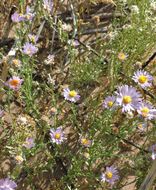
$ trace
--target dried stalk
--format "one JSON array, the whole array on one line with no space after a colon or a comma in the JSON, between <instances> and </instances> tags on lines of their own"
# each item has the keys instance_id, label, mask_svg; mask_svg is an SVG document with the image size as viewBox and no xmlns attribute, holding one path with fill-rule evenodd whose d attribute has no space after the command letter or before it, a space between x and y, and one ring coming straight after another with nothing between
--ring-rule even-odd
<instances>
[{"instance_id":1,"label":"dried stalk","mask_svg":"<svg viewBox=\"0 0 156 190\"><path fill-rule=\"evenodd\" d=\"M145 179L139 189L140 190L150 190L152 187L152 185L156 177L156 160L155 160L152 165L152 166L147 175Z\"/></svg>"},{"instance_id":2,"label":"dried stalk","mask_svg":"<svg viewBox=\"0 0 156 190\"><path fill-rule=\"evenodd\" d=\"M4 85L5 80L6 81L8 73L9 67L8 66L8 62L7 64L8 60L8 57L5 57L2 62L3 66L2 71L2 73L0 77L0 89L2 89ZM4 94L4 92L2 91L0 91L0 101L1 101Z\"/></svg>"}]
</instances>

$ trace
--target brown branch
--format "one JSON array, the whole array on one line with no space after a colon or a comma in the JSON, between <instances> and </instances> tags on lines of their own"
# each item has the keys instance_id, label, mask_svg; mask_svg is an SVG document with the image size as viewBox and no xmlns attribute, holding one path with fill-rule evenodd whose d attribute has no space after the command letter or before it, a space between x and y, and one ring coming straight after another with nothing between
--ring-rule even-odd
<instances>
[{"instance_id":1,"label":"brown branch","mask_svg":"<svg viewBox=\"0 0 156 190\"><path fill-rule=\"evenodd\" d=\"M8 63L8 58L4 58L2 62L3 64L2 73L0 77L0 89L2 89L7 78L8 73L9 69L8 65L7 61ZM4 94L4 93L2 90L0 93L0 101L1 101Z\"/></svg>"},{"instance_id":2,"label":"brown branch","mask_svg":"<svg viewBox=\"0 0 156 190\"><path fill-rule=\"evenodd\" d=\"M152 60L154 60L154 59L156 56L156 52L154 52L150 58L143 64L142 69L143 69L149 65Z\"/></svg>"}]
</instances>

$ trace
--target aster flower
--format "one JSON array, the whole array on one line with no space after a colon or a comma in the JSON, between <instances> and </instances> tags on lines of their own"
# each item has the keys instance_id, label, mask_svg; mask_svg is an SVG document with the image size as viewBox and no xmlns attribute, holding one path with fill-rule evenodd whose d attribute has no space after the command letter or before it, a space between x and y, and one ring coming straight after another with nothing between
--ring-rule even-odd
<instances>
[{"instance_id":1,"label":"aster flower","mask_svg":"<svg viewBox=\"0 0 156 190\"><path fill-rule=\"evenodd\" d=\"M139 92L137 92L137 90L131 86L126 85L122 85L124 86L118 87L118 91L116 92L117 96L116 101L119 106L122 106L122 111L125 112L129 112L134 110L138 108L141 103L142 99L141 100L141 96Z\"/></svg>"},{"instance_id":2,"label":"aster flower","mask_svg":"<svg viewBox=\"0 0 156 190\"><path fill-rule=\"evenodd\" d=\"M69 88L65 88L63 93L65 100L68 100L75 103L76 102L80 99L80 95L78 95L78 93L74 90L70 90Z\"/></svg>"},{"instance_id":3,"label":"aster flower","mask_svg":"<svg viewBox=\"0 0 156 190\"><path fill-rule=\"evenodd\" d=\"M7 86L11 89L15 90L15 91L20 89L21 85L23 81L23 79L21 79L17 76L13 76L13 77L9 79L6 83Z\"/></svg>"},{"instance_id":4,"label":"aster flower","mask_svg":"<svg viewBox=\"0 0 156 190\"><path fill-rule=\"evenodd\" d=\"M26 42L23 47L23 53L28 55L31 56L36 53L37 53L38 49L36 46L31 43L27 42Z\"/></svg>"},{"instance_id":5,"label":"aster flower","mask_svg":"<svg viewBox=\"0 0 156 190\"><path fill-rule=\"evenodd\" d=\"M44 9L45 9L50 13L52 11L53 7L53 1L51 0L43 0L43 5Z\"/></svg>"},{"instance_id":6,"label":"aster flower","mask_svg":"<svg viewBox=\"0 0 156 190\"><path fill-rule=\"evenodd\" d=\"M150 150L152 153L151 157L154 161L156 158L156 144L154 144L150 147Z\"/></svg>"},{"instance_id":7,"label":"aster flower","mask_svg":"<svg viewBox=\"0 0 156 190\"><path fill-rule=\"evenodd\" d=\"M103 107L108 109L112 109L115 108L116 104L115 105L116 97L114 96L109 96L107 97L106 97L103 103Z\"/></svg>"},{"instance_id":8,"label":"aster flower","mask_svg":"<svg viewBox=\"0 0 156 190\"><path fill-rule=\"evenodd\" d=\"M121 52L118 54L118 56L119 60L123 61L127 59L127 55L125 53Z\"/></svg>"},{"instance_id":9,"label":"aster flower","mask_svg":"<svg viewBox=\"0 0 156 190\"><path fill-rule=\"evenodd\" d=\"M156 117L156 110L151 104L147 103L142 103L137 110L138 114L140 114L143 118L151 120L152 119Z\"/></svg>"},{"instance_id":10,"label":"aster flower","mask_svg":"<svg viewBox=\"0 0 156 190\"><path fill-rule=\"evenodd\" d=\"M4 178L6 179L0 179L0 190L14 190L17 186L17 184L12 180L8 178Z\"/></svg>"},{"instance_id":11,"label":"aster flower","mask_svg":"<svg viewBox=\"0 0 156 190\"><path fill-rule=\"evenodd\" d=\"M34 147L35 146L34 139L32 137L28 137L27 139L26 137L26 140L24 144L22 145L28 149L30 149Z\"/></svg>"},{"instance_id":12,"label":"aster flower","mask_svg":"<svg viewBox=\"0 0 156 190\"><path fill-rule=\"evenodd\" d=\"M57 129L50 129L50 134L51 140L53 143L60 144L66 139L64 133L62 129L62 127L58 127Z\"/></svg>"},{"instance_id":13,"label":"aster flower","mask_svg":"<svg viewBox=\"0 0 156 190\"><path fill-rule=\"evenodd\" d=\"M76 47L80 45L81 44L77 41L79 40L68 40L68 44L74 47Z\"/></svg>"},{"instance_id":14,"label":"aster flower","mask_svg":"<svg viewBox=\"0 0 156 190\"><path fill-rule=\"evenodd\" d=\"M19 15L16 11L15 13L11 15L11 19L12 21L17 23L23 21L24 21L24 15L20 14Z\"/></svg>"},{"instance_id":15,"label":"aster flower","mask_svg":"<svg viewBox=\"0 0 156 190\"><path fill-rule=\"evenodd\" d=\"M133 77L132 78L135 82L139 84L141 87L145 89L146 88L151 86L152 84L153 78L148 72L141 70L139 70L135 72Z\"/></svg>"},{"instance_id":16,"label":"aster flower","mask_svg":"<svg viewBox=\"0 0 156 190\"><path fill-rule=\"evenodd\" d=\"M34 19L35 14L31 12L33 11L32 10L28 5L26 8L26 14L24 16L27 21L32 21L33 17Z\"/></svg>"},{"instance_id":17,"label":"aster flower","mask_svg":"<svg viewBox=\"0 0 156 190\"><path fill-rule=\"evenodd\" d=\"M92 141L84 137L83 136L80 140L80 142L83 146L88 147L90 147L92 143Z\"/></svg>"},{"instance_id":18,"label":"aster flower","mask_svg":"<svg viewBox=\"0 0 156 190\"><path fill-rule=\"evenodd\" d=\"M107 182L111 184L112 185L119 179L119 175L117 169L113 166L109 166L111 167L106 167L106 170L103 174L102 172L101 179L102 182Z\"/></svg>"}]
</instances>

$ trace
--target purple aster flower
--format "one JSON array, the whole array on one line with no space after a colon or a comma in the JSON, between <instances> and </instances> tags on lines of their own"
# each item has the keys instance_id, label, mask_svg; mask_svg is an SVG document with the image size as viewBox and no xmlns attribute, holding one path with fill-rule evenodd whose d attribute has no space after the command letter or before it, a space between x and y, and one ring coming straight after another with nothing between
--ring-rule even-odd
<instances>
[{"instance_id":1,"label":"purple aster flower","mask_svg":"<svg viewBox=\"0 0 156 190\"><path fill-rule=\"evenodd\" d=\"M152 84L153 78L148 72L141 70L139 70L135 72L133 77L132 78L135 82L139 84L141 87L145 89L146 88L151 86Z\"/></svg>"},{"instance_id":2,"label":"purple aster flower","mask_svg":"<svg viewBox=\"0 0 156 190\"><path fill-rule=\"evenodd\" d=\"M64 135L64 133L61 127L59 127L55 130L56 129L50 129L50 134L51 140L53 143L60 144L66 139Z\"/></svg>"},{"instance_id":3,"label":"purple aster flower","mask_svg":"<svg viewBox=\"0 0 156 190\"><path fill-rule=\"evenodd\" d=\"M80 45L79 41L77 40L68 40L68 44L74 47L76 47Z\"/></svg>"},{"instance_id":4,"label":"purple aster flower","mask_svg":"<svg viewBox=\"0 0 156 190\"><path fill-rule=\"evenodd\" d=\"M24 15L20 14L19 15L16 11L15 13L11 15L11 17L12 21L17 23L23 21L24 21Z\"/></svg>"},{"instance_id":5,"label":"purple aster flower","mask_svg":"<svg viewBox=\"0 0 156 190\"><path fill-rule=\"evenodd\" d=\"M86 147L90 147L92 143L92 141L84 137L83 136L80 140L81 144Z\"/></svg>"},{"instance_id":6,"label":"purple aster flower","mask_svg":"<svg viewBox=\"0 0 156 190\"><path fill-rule=\"evenodd\" d=\"M37 52L38 50L38 48L34 45L32 43L26 42L23 47L23 53L28 55L31 56Z\"/></svg>"},{"instance_id":7,"label":"purple aster flower","mask_svg":"<svg viewBox=\"0 0 156 190\"><path fill-rule=\"evenodd\" d=\"M124 86L119 87L117 93L116 91L117 96L116 101L119 106L122 106L122 111L125 112L129 112L134 110L138 108L140 104L141 100L142 102L141 95L136 89L132 87L127 85L122 85Z\"/></svg>"},{"instance_id":8,"label":"purple aster flower","mask_svg":"<svg viewBox=\"0 0 156 190\"><path fill-rule=\"evenodd\" d=\"M0 190L14 190L17 186L17 185L14 181L9 179L10 178L6 178L4 179L0 179Z\"/></svg>"},{"instance_id":9,"label":"purple aster flower","mask_svg":"<svg viewBox=\"0 0 156 190\"><path fill-rule=\"evenodd\" d=\"M32 13L32 10L28 5L26 9L26 14L24 16L27 21L32 21L33 17L34 19L35 13Z\"/></svg>"},{"instance_id":10,"label":"purple aster flower","mask_svg":"<svg viewBox=\"0 0 156 190\"><path fill-rule=\"evenodd\" d=\"M152 145L150 148L150 150L152 153L151 157L154 161L156 158L156 144Z\"/></svg>"},{"instance_id":11,"label":"purple aster flower","mask_svg":"<svg viewBox=\"0 0 156 190\"><path fill-rule=\"evenodd\" d=\"M43 5L44 9L45 9L50 13L52 11L53 7L53 1L51 0L43 0Z\"/></svg>"},{"instance_id":12,"label":"purple aster flower","mask_svg":"<svg viewBox=\"0 0 156 190\"><path fill-rule=\"evenodd\" d=\"M75 103L76 102L80 99L80 95L78 95L78 93L74 90L70 90L69 88L65 88L63 93L65 100L68 100Z\"/></svg>"},{"instance_id":13,"label":"purple aster flower","mask_svg":"<svg viewBox=\"0 0 156 190\"><path fill-rule=\"evenodd\" d=\"M30 149L34 147L35 146L34 139L30 137L26 138L26 140L24 144L22 145L28 149Z\"/></svg>"},{"instance_id":14,"label":"purple aster flower","mask_svg":"<svg viewBox=\"0 0 156 190\"><path fill-rule=\"evenodd\" d=\"M116 104L115 105L116 97L114 96L109 96L107 97L106 97L103 103L103 107L108 109L112 109L115 108Z\"/></svg>"},{"instance_id":15,"label":"purple aster flower","mask_svg":"<svg viewBox=\"0 0 156 190\"><path fill-rule=\"evenodd\" d=\"M101 179L102 182L107 182L111 184L112 185L119 179L119 175L117 169L113 166L109 166L111 167L106 167L106 170L103 174L102 172Z\"/></svg>"},{"instance_id":16,"label":"purple aster flower","mask_svg":"<svg viewBox=\"0 0 156 190\"><path fill-rule=\"evenodd\" d=\"M138 107L137 111L139 115L140 114L143 118L151 120L152 119L156 117L156 110L151 104L147 103L140 103L142 104Z\"/></svg>"},{"instance_id":17,"label":"purple aster flower","mask_svg":"<svg viewBox=\"0 0 156 190\"><path fill-rule=\"evenodd\" d=\"M13 77L9 79L6 83L7 86L11 89L15 90L15 91L19 90L23 81L23 79L21 79L17 76L13 76Z\"/></svg>"}]
</instances>

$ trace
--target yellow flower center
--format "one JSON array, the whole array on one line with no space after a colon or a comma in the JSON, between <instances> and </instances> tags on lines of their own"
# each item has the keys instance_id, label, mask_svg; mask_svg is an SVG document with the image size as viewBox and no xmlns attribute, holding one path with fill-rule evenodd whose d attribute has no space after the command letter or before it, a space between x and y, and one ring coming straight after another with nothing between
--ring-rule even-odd
<instances>
[{"instance_id":1,"label":"yellow flower center","mask_svg":"<svg viewBox=\"0 0 156 190\"><path fill-rule=\"evenodd\" d=\"M126 55L125 54L121 52L121 53L118 54L118 58L121 60L125 60L126 59Z\"/></svg>"},{"instance_id":2,"label":"yellow flower center","mask_svg":"<svg viewBox=\"0 0 156 190\"><path fill-rule=\"evenodd\" d=\"M20 17L24 16L24 15L20 13L19 16L22 16Z\"/></svg>"},{"instance_id":3,"label":"yellow flower center","mask_svg":"<svg viewBox=\"0 0 156 190\"><path fill-rule=\"evenodd\" d=\"M106 104L110 107L114 106L113 105L113 102L111 101L110 101Z\"/></svg>"},{"instance_id":4,"label":"yellow flower center","mask_svg":"<svg viewBox=\"0 0 156 190\"><path fill-rule=\"evenodd\" d=\"M113 173L111 172L107 172L106 175L107 178L110 179L113 177Z\"/></svg>"},{"instance_id":5,"label":"yellow flower center","mask_svg":"<svg viewBox=\"0 0 156 190\"><path fill-rule=\"evenodd\" d=\"M84 138L81 140L82 144L86 145L90 143L89 142L86 138Z\"/></svg>"},{"instance_id":6,"label":"yellow flower center","mask_svg":"<svg viewBox=\"0 0 156 190\"><path fill-rule=\"evenodd\" d=\"M148 79L147 78L146 76L142 75L141 75L138 80L141 84L142 84L146 83Z\"/></svg>"},{"instance_id":7,"label":"yellow flower center","mask_svg":"<svg viewBox=\"0 0 156 190\"><path fill-rule=\"evenodd\" d=\"M61 135L58 133L55 134L55 139L60 139Z\"/></svg>"},{"instance_id":8,"label":"yellow flower center","mask_svg":"<svg viewBox=\"0 0 156 190\"><path fill-rule=\"evenodd\" d=\"M19 60L18 59L14 59L13 62L14 65L19 65Z\"/></svg>"},{"instance_id":9,"label":"yellow flower center","mask_svg":"<svg viewBox=\"0 0 156 190\"><path fill-rule=\"evenodd\" d=\"M27 13L29 14L25 15L25 18L29 20L31 18L31 14Z\"/></svg>"},{"instance_id":10,"label":"yellow flower center","mask_svg":"<svg viewBox=\"0 0 156 190\"><path fill-rule=\"evenodd\" d=\"M14 79L10 81L10 85L13 86L18 86L19 82L19 81L20 80Z\"/></svg>"},{"instance_id":11,"label":"yellow flower center","mask_svg":"<svg viewBox=\"0 0 156 190\"><path fill-rule=\"evenodd\" d=\"M138 124L138 128L141 129L143 128L143 125L142 124Z\"/></svg>"},{"instance_id":12,"label":"yellow flower center","mask_svg":"<svg viewBox=\"0 0 156 190\"><path fill-rule=\"evenodd\" d=\"M75 97L77 94L78 93L74 90L73 90L69 92L69 96L71 97Z\"/></svg>"},{"instance_id":13,"label":"yellow flower center","mask_svg":"<svg viewBox=\"0 0 156 190\"><path fill-rule=\"evenodd\" d=\"M34 44L36 40L36 38L33 34L31 37L30 35L30 39Z\"/></svg>"},{"instance_id":14,"label":"yellow flower center","mask_svg":"<svg viewBox=\"0 0 156 190\"><path fill-rule=\"evenodd\" d=\"M27 49L27 54L31 54L31 52L32 52L30 48Z\"/></svg>"},{"instance_id":15,"label":"yellow flower center","mask_svg":"<svg viewBox=\"0 0 156 190\"><path fill-rule=\"evenodd\" d=\"M23 162L23 160L22 156L16 156L15 159L19 162Z\"/></svg>"},{"instance_id":16,"label":"yellow flower center","mask_svg":"<svg viewBox=\"0 0 156 190\"><path fill-rule=\"evenodd\" d=\"M145 107L140 111L142 112L142 116L144 117L148 117L147 116L150 110L146 107Z\"/></svg>"},{"instance_id":17,"label":"yellow flower center","mask_svg":"<svg viewBox=\"0 0 156 190\"><path fill-rule=\"evenodd\" d=\"M132 98L129 96L124 96L123 99L123 103L126 104L131 103L132 102Z\"/></svg>"}]
</instances>

